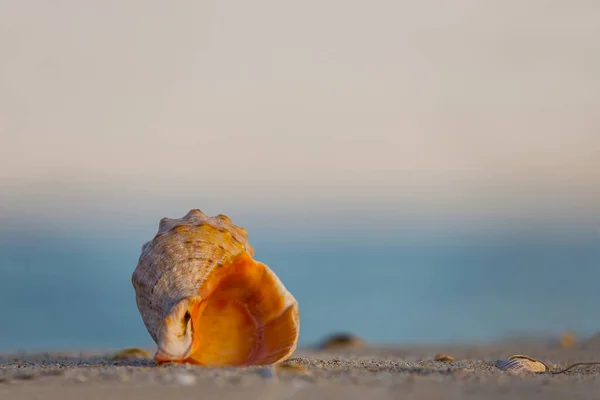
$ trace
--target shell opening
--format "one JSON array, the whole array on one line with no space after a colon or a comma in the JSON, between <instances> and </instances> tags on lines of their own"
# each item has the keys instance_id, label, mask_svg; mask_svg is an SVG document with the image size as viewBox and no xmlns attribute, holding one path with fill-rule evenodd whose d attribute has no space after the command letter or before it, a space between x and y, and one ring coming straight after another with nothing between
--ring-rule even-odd
<instances>
[{"instance_id":1,"label":"shell opening","mask_svg":"<svg viewBox=\"0 0 600 400\"><path fill-rule=\"evenodd\" d=\"M201 300L198 298L193 297L183 299L176 304L163 322L159 335L159 347L155 356L155 360L160 363L165 362L172 362L179 361L188 357L192 349L193 339L193 331L191 315L191 311Z\"/></svg>"},{"instance_id":2,"label":"shell opening","mask_svg":"<svg viewBox=\"0 0 600 400\"><path fill-rule=\"evenodd\" d=\"M208 366L234 366L267 365L281 361L290 356L295 349L299 331L298 310L296 301L283 287L280 281L264 264L256 262L247 253L243 253L229 264L219 267L208 277L199 294L200 302L194 304L188 303L193 335L192 345L187 359L182 361Z\"/></svg>"}]
</instances>

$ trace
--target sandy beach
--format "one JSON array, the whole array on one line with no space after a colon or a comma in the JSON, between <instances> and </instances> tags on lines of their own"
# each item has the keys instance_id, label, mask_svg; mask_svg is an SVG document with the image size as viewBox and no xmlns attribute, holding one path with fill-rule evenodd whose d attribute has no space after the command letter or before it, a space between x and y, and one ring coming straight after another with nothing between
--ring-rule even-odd
<instances>
[{"instance_id":1,"label":"sandy beach","mask_svg":"<svg viewBox=\"0 0 600 400\"><path fill-rule=\"evenodd\" d=\"M295 1L33 1L0 0L0 309L0 400L148 400L489 399L600 400L600 365L580 367L559 375L553 373L579 362L600 362L600 331L598 314L600 267L600 1ZM193 359L213 365L264 363L292 355L278 366L226 368L154 363L155 347L139 358L114 358L128 346L146 346L160 343L163 359ZM498 363L518 354L543 361L541 373L518 374L500 369ZM357 334L367 342L335 349L307 346L337 330ZM579 335L573 344L555 337L568 328Z\"/></svg>"},{"instance_id":2,"label":"sandy beach","mask_svg":"<svg viewBox=\"0 0 600 400\"><path fill-rule=\"evenodd\" d=\"M600 361L600 340L590 339L566 350L554 343L517 340L500 343L444 346L368 347L353 349L330 350L298 349L285 368L226 368L216 369L185 365L157 365L151 360L139 359L113 362L114 351L28 354L5 354L0 356L0 399L84 399L88 400L125 398L132 400L203 398L201 399L333 399L385 399L389 398L416 399L511 399L515 398L574 399L600 399L600 366L581 367L560 375L520 375L499 371L496 362L515 354L525 354L543 361L552 368L560 369L574 362ZM433 361L439 352L454 357L452 362Z\"/></svg>"}]
</instances>

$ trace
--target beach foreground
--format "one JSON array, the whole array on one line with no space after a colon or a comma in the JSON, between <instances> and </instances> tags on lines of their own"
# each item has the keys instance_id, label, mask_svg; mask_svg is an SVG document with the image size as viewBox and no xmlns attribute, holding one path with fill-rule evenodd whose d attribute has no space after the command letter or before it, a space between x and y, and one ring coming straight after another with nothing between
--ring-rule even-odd
<instances>
[{"instance_id":1,"label":"beach foreground","mask_svg":"<svg viewBox=\"0 0 600 400\"><path fill-rule=\"evenodd\" d=\"M182 365L156 365L152 360L144 359L113 361L114 352L19 354L0 355L0 399L83 399L88 400L125 398L129 400L172 399L312 399L388 399L511 399L515 398L574 399L600 399L600 366L581 367L560 375L517 375L500 371L495 362L515 354L525 354L543 361L551 367L559 369L575 362L600 361L600 340L590 340L567 350L553 343L525 341L521 340L503 343L454 346L435 346L323 350L299 349L283 368L228 368L216 369ZM451 362L433 361L439 352L454 357Z\"/></svg>"}]
</instances>

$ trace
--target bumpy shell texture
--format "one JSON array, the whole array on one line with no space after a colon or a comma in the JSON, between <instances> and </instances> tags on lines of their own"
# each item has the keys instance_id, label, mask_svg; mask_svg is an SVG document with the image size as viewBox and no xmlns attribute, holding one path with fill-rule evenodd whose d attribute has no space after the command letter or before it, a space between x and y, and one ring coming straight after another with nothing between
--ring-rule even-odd
<instances>
[{"instance_id":1,"label":"bumpy shell texture","mask_svg":"<svg viewBox=\"0 0 600 400\"><path fill-rule=\"evenodd\" d=\"M267 266L253 260L254 248L249 244L246 230L235 225L224 215L210 217L195 208L182 218L178 219L163 218L160 222L158 231L153 240L143 245L141 255L132 277L132 281L136 294L136 302L146 328L155 342L159 343L160 330L164 323L165 319L182 299L194 296L209 296L212 292L221 290L216 277L225 275L221 272L237 259L246 257L250 263L248 268L268 277L269 287L254 289L255 295L243 297L246 302L262 302L276 303L292 309L292 319L296 325L285 329L297 331L287 355L291 354L295 348L299 329L299 320L296 300ZM245 286L244 275L238 274L236 285ZM264 304L249 304L247 309L259 308L264 309ZM222 297L235 292L222 290ZM255 286L261 281L255 279L251 284ZM271 344L269 348L274 349L275 344ZM264 336L262 332L258 340ZM280 356L278 361L286 357ZM270 297L263 293L269 293Z\"/></svg>"},{"instance_id":2,"label":"bumpy shell texture","mask_svg":"<svg viewBox=\"0 0 600 400\"><path fill-rule=\"evenodd\" d=\"M158 231L153 240L144 244L132 281L136 294L137 305L148 331L156 343L158 339L158 327L175 303L184 297L197 294L206 277L214 267L225 263L241 252L246 251L253 257L255 251L248 242L246 230L232 224L226 216L209 217L198 210L192 210L181 219L162 218L160 222Z\"/></svg>"}]
</instances>

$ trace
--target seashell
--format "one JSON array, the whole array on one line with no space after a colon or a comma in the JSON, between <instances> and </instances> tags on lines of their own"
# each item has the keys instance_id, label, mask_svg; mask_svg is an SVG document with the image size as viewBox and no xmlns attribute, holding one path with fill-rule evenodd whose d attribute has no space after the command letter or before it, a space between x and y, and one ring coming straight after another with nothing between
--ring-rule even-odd
<instances>
[{"instance_id":1,"label":"seashell","mask_svg":"<svg viewBox=\"0 0 600 400\"><path fill-rule=\"evenodd\" d=\"M122 350L115 354L112 358L112 360L127 360L144 359L148 359L152 358L151 354L145 350L137 348L129 348Z\"/></svg>"},{"instance_id":2,"label":"seashell","mask_svg":"<svg viewBox=\"0 0 600 400\"><path fill-rule=\"evenodd\" d=\"M455 358L451 356L444 354L436 354L434 358L435 361L444 362L450 362L455 360Z\"/></svg>"},{"instance_id":3,"label":"seashell","mask_svg":"<svg viewBox=\"0 0 600 400\"><path fill-rule=\"evenodd\" d=\"M143 245L137 266L132 276L138 309L149 334L159 347L154 357L158 363L178 362L209 366L241 366L274 364L285 360L295 351L299 334L299 311L297 301L268 266L253 259L254 249L249 243L244 229L235 225L224 215L209 217L196 208L180 219L162 218L158 231L153 240Z\"/></svg>"},{"instance_id":4,"label":"seashell","mask_svg":"<svg viewBox=\"0 0 600 400\"><path fill-rule=\"evenodd\" d=\"M547 372L550 370L548 366L542 362L534 359L530 357L522 355L515 355L510 357L506 360L502 360L498 362L497 366L500 370L518 373L540 373Z\"/></svg>"},{"instance_id":5,"label":"seashell","mask_svg":"<svg viewBox=\"0 0 600 400\"><path fill-rule=\"evenodd\" d=\"M575 346L577 339L576 335L573 331L567 330L560 336L559 341L560 347L564 349L569 349Z\"/></svg>"},{"instance_id":6,"label":"seashell","mask_svg":"<svg viewBox=\"0 0 600 400\"><path fill-rule=\"evenodd\" d=\"M350 349L348 348L363 348L365 345L365 341L362 339L352 334L348 333L336 333L324 339L320 345L320 349L325 350Z\"/></svg>"}]
</instances>

